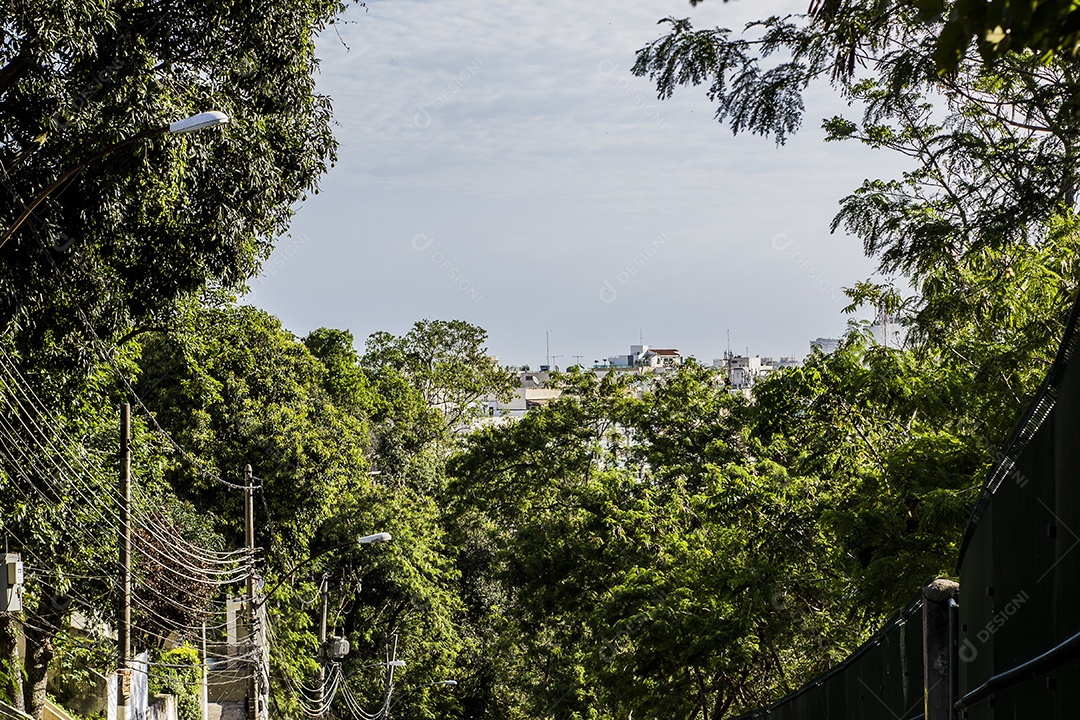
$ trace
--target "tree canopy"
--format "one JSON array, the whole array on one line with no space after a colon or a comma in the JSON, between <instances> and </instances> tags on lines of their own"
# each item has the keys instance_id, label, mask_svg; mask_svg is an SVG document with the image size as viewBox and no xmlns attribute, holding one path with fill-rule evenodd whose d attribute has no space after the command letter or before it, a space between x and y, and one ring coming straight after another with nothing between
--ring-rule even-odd
<instances>
[{"instance_id":1,"label":"tree canopy","mask_svg":"<svg viewBox=\"0 0 1080 720\"><path fill-rule=\"evenodd\" d=\"M322 0L241 4L220 0L152 3L67 1L14 3L0 33L0 211L5 228L41 190L93 153L140 132L207 110L221 110L231 117L229 125L188 135L154 137L104 155L55 192L1 249L0 281L6 322L13 321L21 343L66 364L87 366L92 355L81 336L91 330L115 341L133 329L164 322L175 299L212 287L239 288L287 226L293 204L312 188L335 154L329 99L314 92L314 37L345 6Z\"/></svg>"},{"instance_id":2,"label":"tree canopy","mask_svg":"<svg viewBox=\"0 0 1080 720\"><path fill-rule=\"evenodd\" d=\"M1080 46L1080 12L1069 0L1039 0L1035 2L1017 2L1013 0L998 0L989 3L976 0L908 0L900 4L903 11L915 11L919 20L936 35L934 54L938 72L944 74L955 71L973 44L983 59L991 63L1011 53L1030 51L1043 58L1057 57L1074 59ZM864 0L811 0L807 12L826 30L844 18L857 17L863 25L859 32L844 31L847 52L839 54L838 59L850 68L857 52L870 35L887 29L894 5ZM691 7L705 0L690 0Z\"/></svg>"}]
</instances>

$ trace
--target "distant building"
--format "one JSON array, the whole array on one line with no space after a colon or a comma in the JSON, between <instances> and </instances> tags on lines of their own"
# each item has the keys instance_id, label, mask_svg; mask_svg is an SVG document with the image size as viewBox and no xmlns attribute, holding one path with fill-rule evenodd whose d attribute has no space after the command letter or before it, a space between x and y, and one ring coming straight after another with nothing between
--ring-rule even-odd
<instances>
[{"instance_id":1,"label":"distant building","mask_svg":"<svg viewBox=\"0 0 1080 720\"><path fill-rule=\"evenodd\" d=\"M519 386L515 388L513 398L507 402L502 402L493 395L488 395L485 401L488 416L498 418L522 417L530 410L544 405L561 396L561 390L547 387L551 374L546 370L537 371L521 370L519 374Z\"/></svg>"},{"instance_id":2,"label":"distant building","mask_svg":"<svg viewBox=\"0 0 1080 720\"><path fill-rule=\"evenodd\" d=\"M734 355L729 352L722 359L714 359L713 366L723 370L729 390L736 392L749 391L756 383L761 381L774 371L774 366L771 358L762 358L758 356L742 356Z\"/></svg>"},{"instance_id":3,"label":"distant building","mask_svg":"<svg viewBox=\"0 0 1080 720\"><path fill-rule=\"evenodd\" d=\"M682 365L682 357L677 349L652 349L645 345L630 345L630 354L610 356L608 360L608 366L612 368L674 368Z\"/></svg>"},{"instance_id":4,"label":"distant building","mask_svg":"<svg viewBox=\"0 0 1080 720\"><path fill-rule=\"evenodd\" d=\"M682 365L682 357L678 350L672 349L650 349L643 355L642 359L647 367L660 368L674 368Z\"/></svg>"},{"instance_id":5,"label":"distant building","mask_svg":"<svg viewBox=\"0 0 1080 720\"><path fill-rule=\"evenodd\" d=\"M830 354L836 351L841 340L834 338L826 338L820 337L810 343L811 353L816 348L825 354Z\"/></svg>"},{"instance_id":6,"label":"distant building","mask_svg":"<svg viewBox=\"0 0 1080 720\"><path fill-rule=\"evenodd\" d=\"M883 314L869 326L868 330L874 344L890 348L901 349L906 346L906 333L903 328L892 316Z\"/></svg>"}]
</instances>

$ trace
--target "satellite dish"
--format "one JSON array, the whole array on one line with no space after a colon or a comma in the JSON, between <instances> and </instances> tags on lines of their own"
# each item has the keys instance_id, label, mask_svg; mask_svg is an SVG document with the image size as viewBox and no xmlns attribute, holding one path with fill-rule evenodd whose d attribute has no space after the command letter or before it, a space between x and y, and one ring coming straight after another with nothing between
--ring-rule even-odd
<instances>
[{"instance_id":1,"label":"satellite dish","mask_svg":"<svg viewBox=\"0 0 1080 720\"><path fill-rule=\"evenodd\" d=\"M649 347L648 345L644 345L642 346L641 355L644 356L648 351L649 353Z\"/></svg>"}]
</instances>

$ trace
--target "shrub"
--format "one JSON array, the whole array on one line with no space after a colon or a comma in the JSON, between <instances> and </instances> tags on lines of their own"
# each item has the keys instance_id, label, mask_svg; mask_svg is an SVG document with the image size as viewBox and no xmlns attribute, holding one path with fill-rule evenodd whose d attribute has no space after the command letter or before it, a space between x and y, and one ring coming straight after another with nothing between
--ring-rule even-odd
<instances>
[{"instance_id":1,"label":"shrub","mask_svg":"<svg viewBox=\"0 0 1080 720\"><path fill-rule=\"evenodd\" d=\"M201 720L201 706L200 699L203 667L197 649L189 645L185 645L168 650L159 651L155 662L151 665L148 684L151 695L162 693L175 695L179 720Z\"/></svg>"}]
</instances>

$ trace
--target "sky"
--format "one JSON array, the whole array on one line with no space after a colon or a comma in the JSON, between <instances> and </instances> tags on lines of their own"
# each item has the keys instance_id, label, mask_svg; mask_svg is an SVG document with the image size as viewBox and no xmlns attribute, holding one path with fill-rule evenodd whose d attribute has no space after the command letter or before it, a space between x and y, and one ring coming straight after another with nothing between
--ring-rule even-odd
<instances>
[{"instance_id":1,"label":"sky","mask_svg":"<svg viewBox=\"0 0 1080 720\"><path fill-rule=\"evenodd\" d=\"M838 113L855 115L827 84L811 86L802 130L781 148L770 138L737 135L717 121L703 88L681 88L670 100L658 100L650 81L630 74L636 50L662 35L659 18L690 16L696 27L736 27L764 12L804 12L807 0L707 1L692 9L687 0L386 0L353 7L318 40L318 91L333 98L340 161L321 181L319 193L298 204L290 236L282 238L244 299L275 314L300 337L321 326L351 329L359 344L377 330L403 335L419 319L462 319L487 329L490 350L503 364L568 365L627 353L632 343L674 349L707 363L730 347L736 353L804 357L812 339L841 335L848 321L842 289L874 274L858 239L828 232L839 201L868 178L897 176L899 159L850 143L824 143L820 120Z\"/></svg>"}]
</instances>

